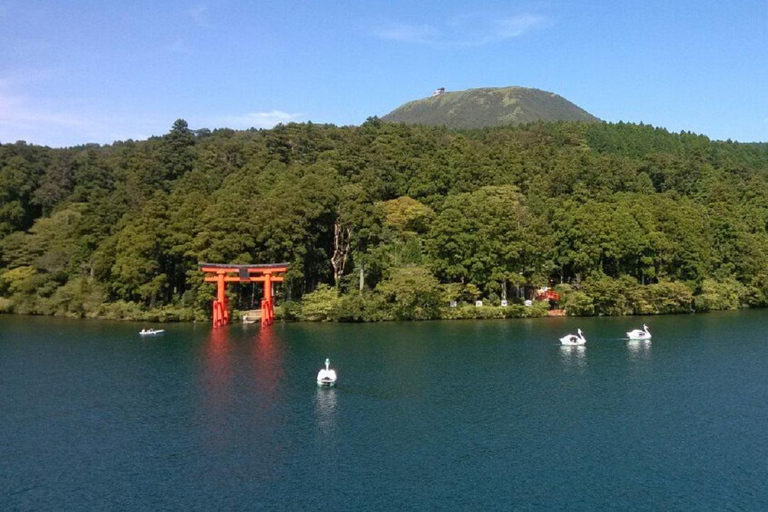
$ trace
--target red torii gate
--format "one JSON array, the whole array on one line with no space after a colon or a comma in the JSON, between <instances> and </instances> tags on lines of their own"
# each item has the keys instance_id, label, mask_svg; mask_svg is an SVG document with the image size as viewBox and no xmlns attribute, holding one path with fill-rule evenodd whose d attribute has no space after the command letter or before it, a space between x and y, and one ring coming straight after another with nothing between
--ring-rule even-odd
<instances>
[{"instance_id":1,"label":"red torii gate","mask_svg":"<svg viewBox=\"0 0 768 512\"><path fill-rule=\"evenodd\" d=\"M261 303L262 316L261 321L262 326L269 325L274 322L274 305L272 291L272 283L284 281L283 275L288 269L289 263L240 265L200 263L198 265L203 273L214 275L206 275L205 282L217 283L217 294L212 306L212 323L215 328L229 323L230 317L227 299L225 295L225 282L264 282L263 297ZM238 275L228 275L233 273Z\"/></svg>"}]
</instances>

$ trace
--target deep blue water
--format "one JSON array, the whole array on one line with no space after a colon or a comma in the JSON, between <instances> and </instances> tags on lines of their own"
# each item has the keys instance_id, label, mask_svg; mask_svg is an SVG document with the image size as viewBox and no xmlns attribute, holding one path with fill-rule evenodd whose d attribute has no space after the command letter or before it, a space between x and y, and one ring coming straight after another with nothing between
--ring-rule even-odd
<instances>
[{"instance_id":1,"label":"deep blue water","mask_svg":"<svg viewBox=\"0 0 768 512\"><path fill-rule=\"evenodd\" d=\"M768 510L768 310L686 316L608 319L563 319L369 324L278 324L269 329L239 325L213 330L207 325L166 325L167 334L149 340L138 337L139 324L0 316L0 510L606 510ZM327 356L339 373L339 387L318 390L313 378ZM589 341L585 349L559 347L557 338L581 326ZM654 335L651 343L622 340L625 332L646 321Z\"/></svg>"}]
</instances>

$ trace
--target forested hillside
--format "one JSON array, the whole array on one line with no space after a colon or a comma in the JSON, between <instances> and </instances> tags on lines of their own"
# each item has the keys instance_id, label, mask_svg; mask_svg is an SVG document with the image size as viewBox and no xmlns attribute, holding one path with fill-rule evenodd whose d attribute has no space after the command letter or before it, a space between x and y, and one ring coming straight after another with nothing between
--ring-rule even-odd
<instances>
[{"instance_id":1,"label":"forested hillside","mask_svg":"<svg viewBox=\"0 0 768 512\"><path fill-rule=\"evenodd\" d=\"M692 134L673 134L644 125L557 123L463 131L385 123L374 118L357 128L294 123L269 130L191 130L179 119L167 135L143 141L53 149L20 143L0 144L0 311L120 318L187 319L209 315L212 286L203 284L197 261L241 263L291 262L292 267L278 297L287 315L310 319L364 320L450 317L463 315L532 315L532 308L445 308L450 300L468 303L478 297L496 305L506 288L510 302L521 302L520 289L557 283L571 315L678 312L768 305L768 145L717 142ZM249 285L230 287L232 306L247 310L259 294Z\"/></svg>"},{"instance_id":2,"label":"forested hillside","mask_svg":"<svg viewBox=\"0 0 768 512\"><path fill-rule=\"evenodd\" d=\"M406 103L382 117L382 121L439 126L445 126L449 128L470 129L528 123L541 121L550 122L560 121L577 122L599 122L600 120L571 102L554 93L537 89L520 87L504 87L500 88L479 88L460 91L451 91Z\"/></svg>"}]
</instances>

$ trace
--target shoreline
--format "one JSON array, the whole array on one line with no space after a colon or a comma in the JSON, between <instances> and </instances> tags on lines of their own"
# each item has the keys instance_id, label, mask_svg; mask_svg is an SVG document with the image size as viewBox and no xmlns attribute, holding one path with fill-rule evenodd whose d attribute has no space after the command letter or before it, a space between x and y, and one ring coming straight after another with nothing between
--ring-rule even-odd
<instances>
[{"instance_id":1,"label":"shoreline","mask_svg":"<svg viewBox=\"0 0 768 512\"><path fill-rule=\"evenodd\" d=\"M469 305L464 307L454 308L443 308L445 316L424 318L383 318L375 320L342 320L286 318L280 306L276 307L276 315L275 320L284 323L322 323L355 324L371 324L395 322L453 321L462 320L504 320L558 318L608 318L689 315L697 315L711 313L734 312L749 310L760 310L766 308L760 306L700 311L689 311L658 313L651 313L616 315L585 315L549 314L547 309L543 313L531 311L532 314L518 315L504 315L505 311L515 305L504 308L497 306L484 306L480 308ZM211 324L210 318L180 318L173 315L164 315L160 312L147 311L146 317L118 317L107 315L88 315L19 313L7 312L0 312L0 316L17 317L36 317L65 318L74 320L130 322L160 324ZM241 325L242 312L234 310L232 315L233 321L228 325ZM462 314L456 314L457 309Z\"/></svg>"}]
</instances>

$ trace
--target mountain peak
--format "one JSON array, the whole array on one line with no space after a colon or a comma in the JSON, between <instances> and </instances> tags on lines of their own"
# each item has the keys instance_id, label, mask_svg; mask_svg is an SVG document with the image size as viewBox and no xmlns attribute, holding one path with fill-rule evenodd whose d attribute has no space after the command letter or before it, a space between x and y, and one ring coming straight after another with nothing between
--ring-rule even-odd
<instances>
[{"instance_id":1,"label":"mountain peak","mask_svg":"<svg viewBox=\"0 0 768 512\"><path fill-rule=\"evenodd\" d=\"M476 128L524 123L538 121L570 121L599 122L600 120L566 99L554 93L537 89L514 86L497 88L478 88L461 91L446 91L442 87L436 90L430 97L408 102L382 117L385 122L401 122L409 124L444 125L450 128Z\"/></svg>"}]
</instances>

